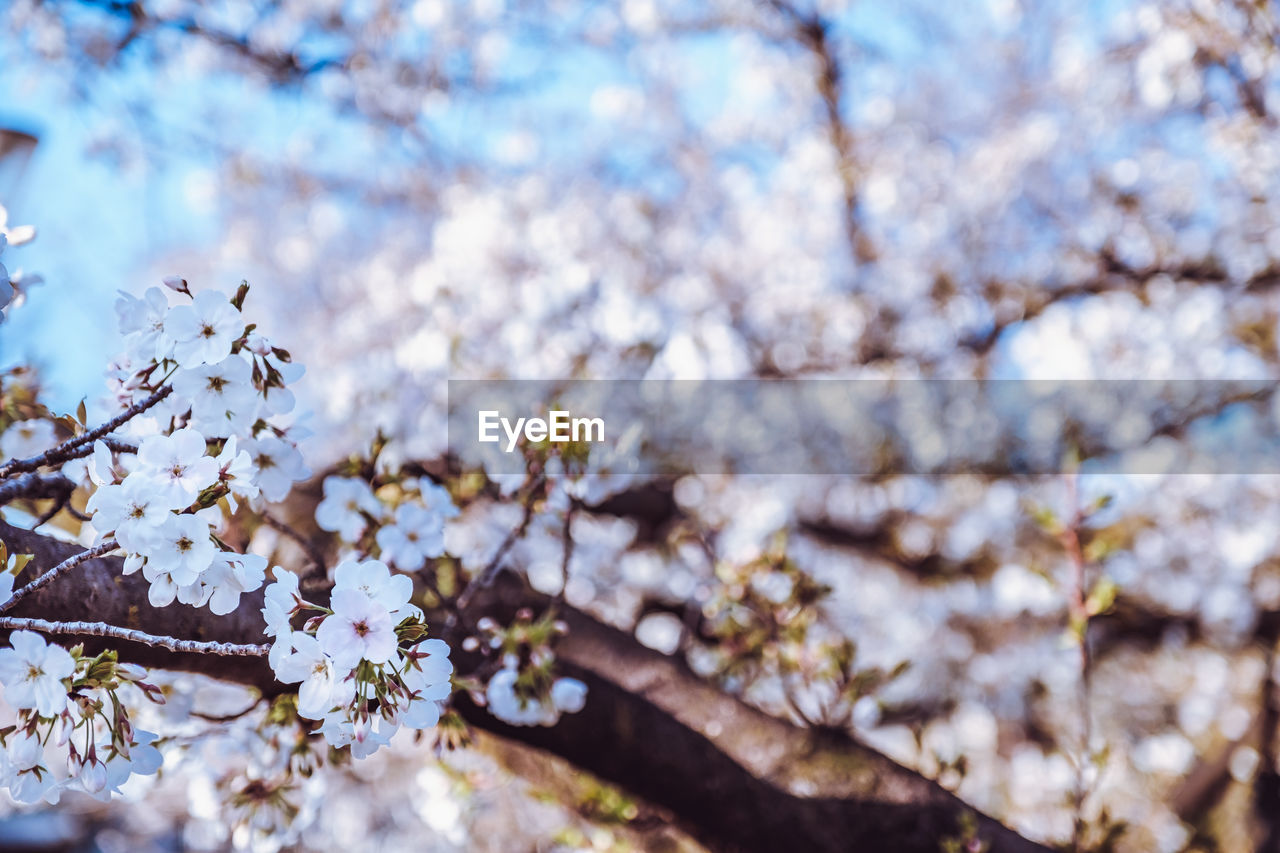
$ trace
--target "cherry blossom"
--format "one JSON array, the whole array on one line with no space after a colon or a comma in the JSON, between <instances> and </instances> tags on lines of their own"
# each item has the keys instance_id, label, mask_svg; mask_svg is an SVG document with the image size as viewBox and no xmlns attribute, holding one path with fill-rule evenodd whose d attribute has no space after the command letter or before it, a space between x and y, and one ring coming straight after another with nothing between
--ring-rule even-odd
<instances>
[{"instance_id":1,"label":"cherry blossom","mask_svg":"<svg viewBox=\"0 0 1280 853\"><path fill-rule=\"evenodd\" d=\"M86 466L86 472L91 482L97 486L112 485L120 482L127 476L128 472L126 468L116 460L114 455L105 442L99 440L94 443L94 451Z\"/></svg>"},{"instance_id":2,"label":"cherry blossom","mask_svg":"<svg viewBox=\"0 0 1280 853\"><path fill-rule=\"evenodd\" d=\"M323 484L324 498L316 508L315 517L317 525L323 529L338 533L343 540L353 542L359 539L368 524L366 514L375 518L381 516L384 506L374 495L367 482L356 478L331 476L325 479Z\"/></svg>"},{"instance_id":3,"label":"cherry blossom","mask_svg":"<svg viewBox=\"0 0 1280 853\"><path fill-rule=\"evenodd\" d=\"M229 491L228 498L233 513L237 508L237 497L248 499L256 498L261 492L255 480L257 471L247 451L240 449L235 435L228 438L222 450L216 458L218 469L218 480L226 485Z\"/></svg>"},{"instance_id":4,"label":"cherry blossom","mask_svg":"<svg viewBox=\"0 0 1280 853\"><path fill-rule=\"evenodd\" d=\"M40 419L27 419L12 423L0 436L0 457L21 459L34 456L52 447L57 442L53 425L50 421Z\"/></svg>"},{"instance_id":5,"label":"cherry blossom","mask_svg":"<svg viewBox=\"0 0 1280 853\"><path fill-rule=\"evenodd\" d=\"M287 495L295 481L305 478L308 474L308 470L295 446L272 434L261 438L244 441L244 446L257 470L257 484L263 497L270 501L280 501Z\"/></svg>"},{"instance_id":6,"label":"cherry blossom","mask_svg":"<svg viewBox=\"0 0 1280 853\"><path fill-rule=\"evenodd\" d=\"M156 479L161 494L169 501L169 508L178 509L188 506L202 491L218 479L218 462L205 454L205 440L202 434L191 428L178 429L170 435L154 435L143 440L138 451L139 470Z\"/></svg>"},{"instance_id":7,"label":"cherry blossom","mask_svg":"<svg viewBox=\"0 0 1280 853\"><path fill-rule=\"evenodd\" d=\"M147 535L144 550L148 561L142 568L147 580L151 582L150 599L153 606L163 606L174 600L179 588L193 584L213 562L217 548L210 539L208 523L194 515L169 515L162 524Z\"/></svg>"},{"instance_id":8,"label":"cherry blossom","mask_svg":"<svg viewBox=\"0 0 1280 853\"><path fill-rule=\"evenodd\" d=\"M348 682L340 681L333 657L325 652L316 638L300 631L291 636L292 651L276 667L277 678L283 683L301 683L298 692L298 711L301 716L315 720L323 719L336 705L342 705L351 700L351 695L342 694L354 692L354 683L349 691L339 690L339 685Z\"/></svg>"},{"instance_id":9,"label":"cherry blossom","mask_svg":"<svg viewBox=\"0 0 1280 853\"><path fill-rule=\"evenodd\" d=\"M264 607L262 611L267 627L265 632L267 636L276 636L289 630L288 618L297 608L299 601L299 577L292 572L278 567L273 570L274 582L266 587L264 595Z\"/></svg>"},{"instance_id":10,"label":"cherry blossom","mask_svg":"<svg viewBox=\"0 0 1280 853\"><path fill-rule=\"evenodd\" d=\"M239 313L223 294L209 289L197 294L190 305L178 305L171 310L165 322L163 336L173 341L174 357L182 367L193 368L203 364L217 363L229 355L233 341L243 332L244 323Z\"/></svg>"},{"instance_id":11,"label":"cherry blossom","mask_svg":"<svg viewBox=\"0 0 1280 853\"><path fill-rule=\"evenodd\" d=\"M421 729L433 726L438 722L440 714L440 702L448 698L450 691L450 677L453 671L453 664L448 658L449 648L443 641L438 639L429 639L418 645L413 651L401 675L401 679L406 691L405 698L395 703L395 721L400 725L415 729Z\"/></svg>"},{"instance_id":12,"label":"cherry blossom","mask_svg":"<svg viewBox=\"0 0 1280 853\"><path fill-rule=\"evenodd\" d=\"M552 703L561 713L577 713L585 706L587 691L586 685L577 679L569 678L559 678L553 684L550 694Z\"/></svg>"},{"instance_id":13,"label":"cherry blossom","mask_svg":"<svg viewBox=\"0 0 1280 853\"><path fill-rule=\"evenodd\" d=\"M93 515L96 527L105 533L114 531L116 539L127 549L135 553L144 548L149 536L170 517L168 501L162 501L157 494L153 479L143 474L131 474L120 484L101 485L86 503L86 510Z\"/></svg>"},{"instance_id":14,"label":"cherry blossom","mask_svg":"<svg viewBox=\"0 0 1280 853\"><path fill-rule=\"evenodd\" d=\"M273 570L274 580L264 591L264 606L261 610L266 626L264 633L267 637L275 638L270 650L268 660L273 669L278 668L283 657L289 654L292 649L291 640L293 632L290 621L300 604L298 575L278 567Z\"/></svg>"},{"instance_id":15,"label":"cherry blossom","mask_svg":"<svg viewBox=\"0 0 1280 853\"><path fill-rule=\"evenodd\" d=\"M443 520L457 517L460 513L460 509L456 506L448 490L439 484L424 480L415 481L419 489L423 506L428 510Z\"/></svg>"},{"instance_id":16,"label":"cherry blossom","mask_svg":"<svg viewBox=\"0 0 1280 853\"><path fill-rule=\"evenodd\" d=\"M440 557L444 552L443 522L441 515L431 509L407 502L396 509L394 524L380 528L376 536L376 540L385 558L399 568L411 571L421 569L429 558Z\"/></svg>"},{"instance_id":17,"label":"cherry blossom","mask_svg":"<svg viewBox=\"0 0 1280 853\"><path fill-rule=\"evenodd\" d=\"M0 682L5 686L5 699L18 709L33 709L44 717L51 717L65 709L67 689L64 681L70 678L75 669L75 662L67 651L59 646L48 644L39 634L21 630L11 633L9 640L11 648L0 648Z\"/></svg>"},{"instance_id":18,"label":"cherry blossom","mask_svg":"<svg viewBox=\"0 0 1280 853\"><path fill-rule=\"evenodd\" d=\"M334 591L331 603L333 613L321 623L316 636L325 652L331 656L339 666L352 667L362 659L376 664L388 662L396 652L397 642L391 615L387 608L359 590L345 588Z\"/></svg>"},{"instance_id":19,"label":"cherry blossom","mask_svg":"<svg viewBox=\"0 0 1280 853\"><path fill-rule=\"evenodd\" d=\"M178 594L179 600L194 606L202 606L207 603L211 612L218 615L224 615L232 612L239 606L241 594L258 589L262 585L267 562L266 558L253 554L239 554L220 551L215 554L209 567L202 572L198 579Z\"/></svg>"},{"instance_id":20,"label":"cherry blossom","mask_svg":"<svg viewBox=\"0 0 1280 853\"><path fill-rule=\"evenodd\" d=\"M230 355L215 364L205 364L189 369L180 369L174 376L172 382L176 394L190 402L192 414L198 426L214 435L225 435L241 433L248 429L256 418L257 396L252 383L252 370L249 362L237 355Z\"/></svg>"},{"instance_id":21,"label":"cherry blossom","mask_svg":"<svg viewBox=\"0 0 1280 853\"><path fill-rule=\"evenodd\" d=\"M141 299L121 290L115 304L119 328L131 350L143 359L162 359L171 354L173 343L171 338L165 335L165 324L170 310L167 297L159 287L151 287L146 290Z\"/></svg>"},{"instance_id":22,"label":"cherry blossom","mask_svg":"<svg viewBox=\"0 0 1280 853\"><path fill-rule=\"evenodd\" d=\"M401 574L393 574L384 562L376 560L357 561L348 560L339 564L334 571L334 591L353 590L361 592L386 610L392 617L401 618L408 615L421 615L417 608L408 603L414 586L409 577Z\"/></svg>"},{"instance_id":23,"label":"cherry blossom","mask_svg":"<svg viewBox=\"0 0 1280 853\"><path fill-rule=\"evenodd\" d=\"M503 667L490 678L485 691L485 696L488 709L498 718L512 725L526 726L535 725L553 725L557 718L554 707L539 701L535 697L519 695L516 688L519 673L515 667Z\"/></svg>"}]
</instances>

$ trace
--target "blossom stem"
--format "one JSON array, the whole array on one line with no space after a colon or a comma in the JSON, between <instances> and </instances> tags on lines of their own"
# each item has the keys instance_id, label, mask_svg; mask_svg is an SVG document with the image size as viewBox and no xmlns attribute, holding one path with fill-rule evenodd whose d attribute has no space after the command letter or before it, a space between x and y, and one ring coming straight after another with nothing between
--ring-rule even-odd
<instances>
[{"instance_id":1,"label":"blossom stem","mask_svg":"<svg viewBox=\"0 0 1280 853\"><path fill-rule=\"evenodd\" d=\"M156 635L99 622L57 622L40 619L15 617L0 617L0 630L29 630L57 634L74 634L107 637L161 647L176 652L213 654L232 656L264 656L269 652L270 645L242 644L188 640L168 636Z\"/></svg>"},{"instance_id":2,"label":"blossom stem","mask_svg":"<svg viewBox=\"0 0 1280 853\"><path fill-rule=\"evenodd\" d=\"M64 560L19 589L6 601L0 604L0 613L9 610L22 600L40 589L64 573L89 560L103 555L119 547L118 543L113 539L109 539L95 547L74 555Z\"/></svg>"},{"instance_id":3,"label":"blossom stem","mask_svg":"<svg viewBox=\"0 0 1280 853\"><path fill-rule=\"evenodd\" d=\"M172 392L172 386L165 385L148 397L132 406L106 423L77 437L71 439L37 456L22 460L13 459L0 466L0 480L14 474L34 471L41 467L56 464L88 454L76 452L85 447L91 447L95 441L105 436L138 415L154 406Z\"/></svg>"}]
</instances>

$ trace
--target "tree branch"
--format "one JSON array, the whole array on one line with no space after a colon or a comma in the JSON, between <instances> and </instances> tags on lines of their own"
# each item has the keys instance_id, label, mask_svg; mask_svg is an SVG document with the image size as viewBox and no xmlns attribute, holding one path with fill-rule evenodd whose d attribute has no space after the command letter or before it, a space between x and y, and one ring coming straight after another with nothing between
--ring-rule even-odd
<instances>
[{"instance_id":1,"label":"tree branch","mask_svg":"<svg viewBox=\"0 0 1280 853\"><path fill-rule=\"evenodd\" d=\"M148 397L132 406L106 423L75 438L69 440L37 456L22 460L12 459L0 467L0 480L9 477L14 474L34 471L42 467L60 463L89 454L76 452L82 448L91 448L95 441L104 437L133 418L154 406L172 392L172 386L166 385Z\"/></svg>"},{"instance_id":2,"label":"tree branch","mask_svg":"<svg viewBox=\"0 0 1280 853\"><path fill-rule=\"evenodd\" d=\"M0 614L14 607L25 598L33 594L66 572L87 561L105 554L119 547L115 540L109 539L95 547L69 556L47 571L14 592L11 598L0 604Z\"/></svg>"},{"instance_id":3,"label":"tree branch","mask_svg":"<svg viewBox=\"0 0 1280 853\"><path fill-rule=\"evenodd\" d=\"M70 479L60 474L42 474L28 473L11 480L0 482L0 507L18 499L38 500L47 499L63 501L74 491L75 485Z\"/></svg>"},{"instance_id":4,"label":"tree branch","mask_svg":"<svg viewBox=\"0 0 1280 853\"><path fill-rule=\"evenodd\" d=\"M68 634L115 638L164 648L176 652L238 656L265 656L269 650L269 645L208 642L185 640L167 636L161 636L98 622L55 622L42 619L15 617L0 617L0 629L15 630L27 630L57 634Z\"/></svg>"},{"instance_id":5,"label":"tree branch","mask_svg":"<svg viewBox=\"0 0 1280 853\"><path fill-rule=\"evenodd\" d=\"M703 844L716 851L890 849L904 853L936 853L941 839L958 835L964 814L972 814L991 853L1048 853L1046 849L972 809L937 784L840 732L799 728L757 710L700 679L681 660L644 648L631 636L563 604L556 611L571 629L557 649L561 671L584 681L590 690L585 708L550 727L510 727L459 694L454 703L472 726L553 754L660 807ZM52 583L20 603L21 616L73 622L82 614L151 634L239 644L262 636L262 591L242 596L240 608L224 617L180 605L152 609L146 601L146 582L139 575L123 576L119 557L86 559L73 581ZM285 692L262 657L220 656L174 651L135 640L71 634L92 649L115 647L122 659L153 667L193 671L258 688L265 696ZM478 654L462 652L463 627L486 614L502 621L524 606L542 611L552 600L531 591L510 573L500 573L491 585L476 589L467 612L443 638L453 647L459 675L469 674L484 661ZM16 551L33 553L45 565L76 554L76 547L0 522L0 539ZM443 613L428 614L432 624L443 624Z\"/></svg>"}]
</instances>

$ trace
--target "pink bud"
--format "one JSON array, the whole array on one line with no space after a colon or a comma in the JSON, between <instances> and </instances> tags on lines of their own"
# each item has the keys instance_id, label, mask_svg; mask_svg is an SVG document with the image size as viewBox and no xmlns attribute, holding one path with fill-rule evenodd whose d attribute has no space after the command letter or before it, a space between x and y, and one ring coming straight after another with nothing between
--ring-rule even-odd
<instances>
[{"instance_id":1,"label":"pink bud","mask_svg":"<svg viewBox=\"0 0 1280 853\"><path fill-rule=\"evenodd\" d=\"M245 347L255 354L264 357L270 355L272 348L270 342L263 336L255 332L248 334Z\"/></svg>"},{"instance_id":2,"label":"pink bud","mask_svg":"<svg viewBox=\"0 0 1280 853\"><path fill-rule=\"evenodd\" d=\"M117 676L125 680L132 681L139 681L146 677L147 671L143 668L135 664L129 663L117 663L116 668Z\"/></svg>"},{"instance_id":3,"label":"pink bud","mask_svg":"<svg viewBox=\"0 0 1280 853\"><path fill-rule=\"evenodd\" d=\"M176 292L183 293L190 295L188 285L186 280L179 276L173 275L163 277L163 284L170 289Z\"/></svg>"}]
</instances>

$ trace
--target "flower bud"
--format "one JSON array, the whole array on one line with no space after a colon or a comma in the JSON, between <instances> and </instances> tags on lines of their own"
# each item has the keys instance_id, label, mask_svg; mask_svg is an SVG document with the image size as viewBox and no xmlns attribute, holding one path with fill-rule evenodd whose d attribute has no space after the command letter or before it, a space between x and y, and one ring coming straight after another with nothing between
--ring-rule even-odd
<instances>
[{"instance_id":1,"label":"flower bud","mask_svg":"<svg viewBox=\"0 0 1280 853\"><path fill-rule=\"evenodd\" d=\"M100 793L107 785L107 773L105 764L97 760L93 760L85 763L79 775L79 781L86 792L93 794Z\"/></svg>"},{"instance_id":2,"label":"flower bud","mask_svg":"<svg viewBox=\"0 0 1280 853\"><path fill-rule=\"evenodd\" d=\"M259 356L264 357L268 356L273 351L270 342L262 335L252 331L247 337L245 347L251 352Z\"/></svg>"},{"instance_id":3,"label":"flower bud","mask_svg":"<svg viewBox=\"0 0 1280 853\"><path fill-rule=\"evenodd\" d=\"M144 679L147 675L147 671L143 668L135 664L129 663L118 663L116 666L116 673L118 677L124 680L136 682Z\"/></svg>"},{"instance_id":4,"label":"flower bud","mask_svg":"<svg viewBox=\"0 0 1280 853\"><path fill-rule=\"evenodd\" d=\"M38 737L24 732L20 732L13 735L7 747L7 757L15 769L21 771L30 769L38 765L43 757L43 747Z\"/></svg>"}]
</instances>

